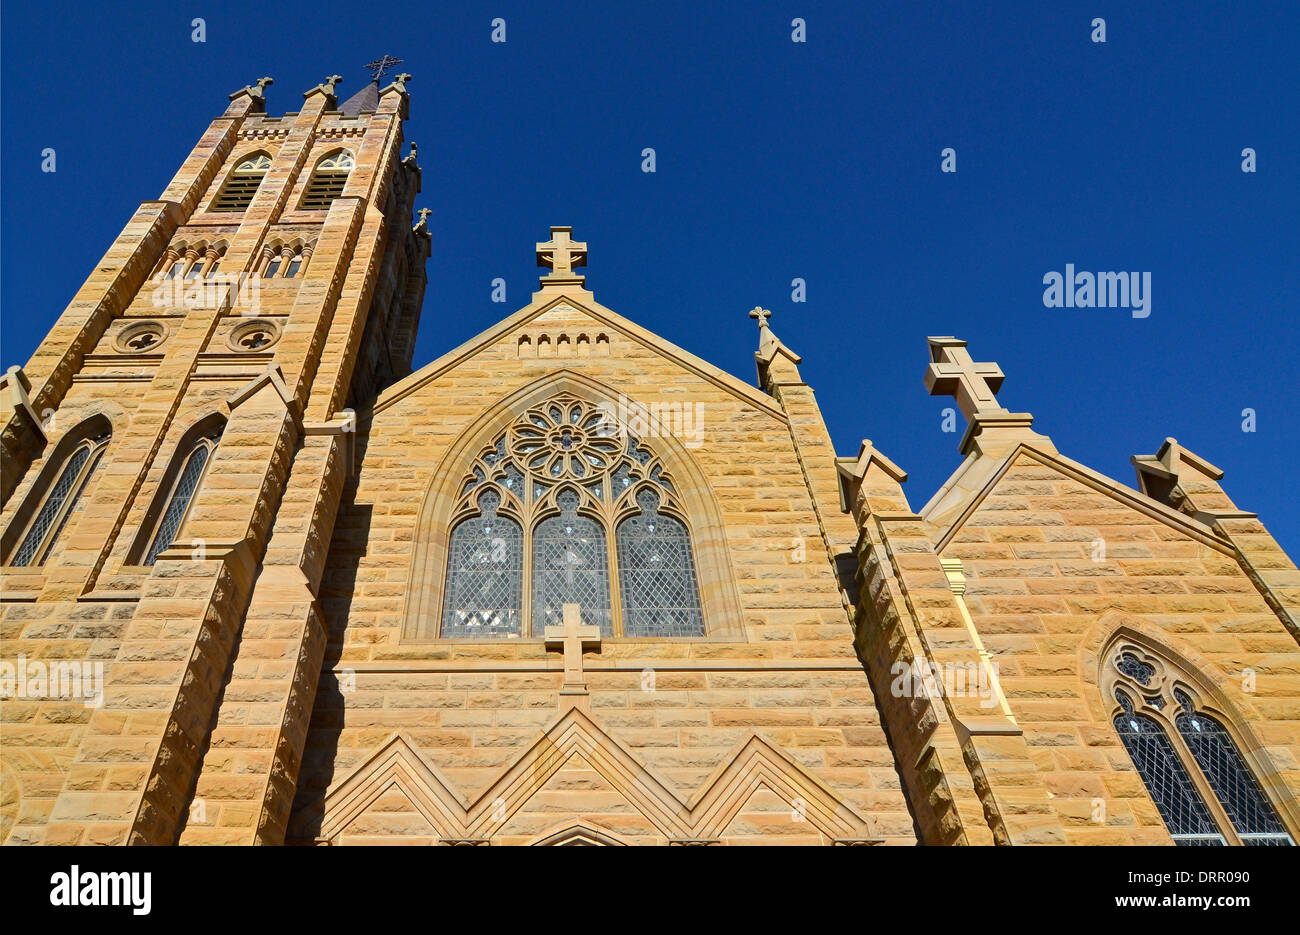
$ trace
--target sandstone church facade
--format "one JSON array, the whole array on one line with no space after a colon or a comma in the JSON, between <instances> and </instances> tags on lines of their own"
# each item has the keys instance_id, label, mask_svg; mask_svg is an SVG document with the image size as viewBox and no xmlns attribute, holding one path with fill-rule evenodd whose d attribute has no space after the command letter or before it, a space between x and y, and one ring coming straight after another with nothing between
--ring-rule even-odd
<instances>
[{"instance_id":1,"label":"sandstone church facade","mask_svg":"<svg viewBox=\"0 0 1300 935\"><path fill-rule=\"evenodd\" d=\"M338 102L333 78L307 92L297 113L266 114L266 79L233 94L157 201L143 202L27 364L4 375L0 660L7 666L0 732L0 841L9 844L1293 844L1300 826L1300 573L1256 517L1232 503L1215 466L1170 439L1135 463L1138 484L1131 488L1074 460L996 397L1003 375L952 337L933 337L918 369L931 393L953 394L968 424L950 480L919 510L903 494L904 471L871 443L838 457L799 363L758 308L757 385L728 374L599 304L580 273L587 247L561 226L535 248L546 274L525 308L413 372L411 362L430 249L416 148L403 155L409 75ZM57 667L84 672L94 692L55 691Z\"/></svg>"}]
</instances>

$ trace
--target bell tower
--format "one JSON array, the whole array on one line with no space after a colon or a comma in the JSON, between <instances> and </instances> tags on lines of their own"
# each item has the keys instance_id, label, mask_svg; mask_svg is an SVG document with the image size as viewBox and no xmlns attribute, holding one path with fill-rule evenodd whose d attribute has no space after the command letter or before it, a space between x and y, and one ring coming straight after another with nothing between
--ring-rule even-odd
<instances>
[{"instance_id":1,"label":"bell tower","mask_svg":"<svg viewBox=\"0 0 1300 935\"><path fill-rule=\"evenodd\" d=\"M103 672L96 699L48 697L25 703L4 748L21 809L1 835L15 843L173 843L181 839L249 843L281 840L324 645L316 594L339 499L352 459L354 411L410 370L430 248L425 212L413 223L422 178L414 143L404 155L409 73L379 82L397 62L386 57L374 80L340 107L335 74L304 93L298 108L274 117L266 113L273 80L267 76L233 93L157 200L141 203L24 368L11 366L2 381L3 581L0 609L8 656L98 664ZM41 550L19 548L49 512L51 489L92 424L97 458L42 540ZM212 442L200 482L186 486L185 458L198 438ZM35 727L63 724L55 749Z\"/></svg>"}]
</instances>

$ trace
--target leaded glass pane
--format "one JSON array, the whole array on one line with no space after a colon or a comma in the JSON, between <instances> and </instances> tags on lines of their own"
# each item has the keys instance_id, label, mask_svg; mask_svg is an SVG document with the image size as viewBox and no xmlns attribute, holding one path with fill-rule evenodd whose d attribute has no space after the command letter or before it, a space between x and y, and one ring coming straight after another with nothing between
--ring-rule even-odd
<instances>
[{"instance_id":1,"label":"leaded glass pane","mask_svg":"<svg viewBox=\"0 0 1300 935\"><path fill-rule=\"evenodd\" d=\"M1221 845L1225 844L1206 807L1163 729L1151 717L1126 711L1116 717L1114 723L1123 743L1175 841L1181 845Z\"/></svg>"},{"instance_id":2,"label":"leaded glass pane","mask_svg":"<svg viewBox=\"0 0 1300 935\"><path fill-rule=\"evenodd\" d=\"M674 637L702 637L705 633L689 537L685 528L677 519L657 513L659 498L650 490L643 490L636 496L643 513L624 520L618 527L617 540L624 635L631 636Z\"/></svg>"},{"instance_id":3,"label":"leaded glass pane","mask_svg":"<svg viewBox=\"0 0 1300 935\"><path fill-rule=\"evenodd\" d=\"M441 627L441 637L480 638L519 637L522 615L522 534L519 525L509 518L495 515L501 499L495 491L487 490L479 499L481 515L464 520L455 527L450 538L445 593Z\"/></svg>"},{"instance_id":4,"label":"leaded glass pane","mask_svg":"<svg viewBox=\"0 0 1300 935\"><path fill-rule=\"evenodd\" d=\"M68 507L70 511L81 488L77 481L91 453L90 447L84 444L74 451L49 494L16 553L12 565L25 566L31 564L47 534L60 515L65 503L72 498Z\"/></svg>"},{"instance_id":5,"label":"leaded glass pane","mask_svg":"<svg viewBox=\"0 0 1300 935\"><path fill-rule=\"evenodd\" d=\"M1225 729L1218 721L1200 712L1180 713L1175 721L1177 728L1218 799L1245 843L1249 845L1292 844L1291 838Z\"/></svg>"},{"instance_id":6,"label":"leaded glass pane","mask_svg":"<svg viewBox=\"0 0 1300 935\"><path fill-rule=\"evenodd\" d=\"M165 511L157 533L146 557L144 565L153 565L158 555L171 545L180 528L183 519L197 488L205 465L211 450L207 444L201 444L190 456L184 467Z\"/></svg>"},{"instance_id":7,"label":"leaded glass pane","mask_svg":"<svg viewBox=\"0 0 1300 935\"><path fill-rule=\"evenodd\" d=\"M576 514L580 495L568 488L556 498L562 515L544 520L533 532L532 634L541 636L547 625L562 625L562 604L578 603L583 624L599 626L603 635L612 636L612 623L608 557L604 529L598 522Z\"/></svg>"}]
</instances>

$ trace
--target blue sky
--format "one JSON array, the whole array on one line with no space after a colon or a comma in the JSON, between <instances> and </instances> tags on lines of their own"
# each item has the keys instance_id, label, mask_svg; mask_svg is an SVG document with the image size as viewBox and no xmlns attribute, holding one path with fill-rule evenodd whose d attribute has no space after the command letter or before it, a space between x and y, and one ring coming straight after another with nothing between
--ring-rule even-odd
<instances>
[{"instance_id":1,"label":"blue sky","mask_svg":"<svg viewBox=\"0 0 1300 935\"><path fill-rule=\"evenodd\" d=\"M1153 453L1168 435L1227 471L1226 487L1241 508L1257 511L1292 555L1300 555L1296 490L1300 267L1299 3L1268 3L907 3L876 11L857 4L553 3L311 5L310 11L271 4L3 4L3 217L0 364L24 363L139 202L156 198L231 90L270 74L269 112L298 110L304 92L333 72L345 97L365 83L364 62L390 52L414 75L408 138L419 143L434 244L416 364L425 363L525 304L537 281L532 247L552 225L570 224L591 249L588 282L600 302L745 379L754 380L754 304L771 307L773 329L798 353L842 455L867 437L911 474L907 494L918 509L959 462L958 435L940 431L945 399L925 394L926 335L955 334L1007 373L1000 401L1014 411L1030 411L1063 452L1131 485L1130 454ZM1044 308L1042 276L1071 262L1080 270L1138 270L1152 273L1151 316L1137 320L1125 309ZM508 304L489 301L495 276L508 281ZM492 18L506 19L506 43L489 42ZM943 148L956 149L957 173L939 172ZM1258 172L1241 172L1243 147L1257 150ZM806 19L807 43L791 42L791 19ZM1092 43L1090 22L1105 17L1107 43ZM56 149L57 172L39 171L44 148ZM206 43L191 42L193 17L206 19ZM656 149L657 172L641 172L643 148ZM793 278L807 281L807 302L791 302ZM1245 408L1256 411L1256 432L1241 431Z\"/></svg>"}]
</instances>

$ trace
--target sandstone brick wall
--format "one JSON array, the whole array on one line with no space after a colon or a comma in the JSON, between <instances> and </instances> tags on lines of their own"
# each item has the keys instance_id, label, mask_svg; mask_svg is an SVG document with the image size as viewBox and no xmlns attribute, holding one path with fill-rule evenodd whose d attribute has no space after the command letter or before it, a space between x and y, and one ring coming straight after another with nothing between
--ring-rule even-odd
<instances>
[{"instance_id":1,"label":"sandstone brick wall","mask_svg":"<svg viewBox=\"0 0 1300 935\"><path fill-rule=\"evenodd\" d=\"M413 546L424 501L438 472L464 473L464 465L446 463L445 454L490 405L564 368L581 379L550 383L551 391L624 393L630 400L703 403L703 445L690 450L720 511L734 580L704 585L735 588L744 632L705 640L605 639L600 653L586 655L592 719L686 803L756 730L859 812L888 843L915 843L913 824L870 690L853 650L851 631L784 414L752 389L739 391L705 364L698 373L627 332L564 304L502 334L471 356L453 352L384 394L362 427L360 472L340 514L321 593L330 639L289 836L302 840L318 835L327 794L369 760L383 743L399 733L471 803L559 717L560 657L537 640L452 641L403 639L406 596L421 584L412 580ZM576 760L490 833L495 844L536 839L558 821L588 821L631 839L653 834ZM421 814L393 796L375 804L338 839L427 838L435 833ZM756 797L726 829L726 839L753 841L767 828L775 841L808 838L809 823L778 818L795 807ZM519 333L528 333L608 339L608 356L519 357ZM646 669L654 669L654 691L642 688Z\"/></svg>"},{"instance_id":2,"label":"sandstone brick wall","mask_svg":"<svg viewBox=\"0 0 1300 935\"><path fill-rule=\"evenodd\" d=\"M1248 750L1255 739L1278 773L1260 778L1293 809L1300 790L1300 655L1295 641L1243 570L1230 549L1135 508L1023 453L941 552L945 558L960 558L967 577L966 600L980 634L999 664L1000 679L1069 844L1168 844L1168 833L1112 725L1113 700L1102 697L1098 687L1099 655L1115 630L1125 626L1199 666L1235 709L1239 740ZM1257 673L1254 692L1242 691L1244 670ZM1105 823L1094 821L1094 799L1105 803Z\"/></svg>"}]
</instances>

